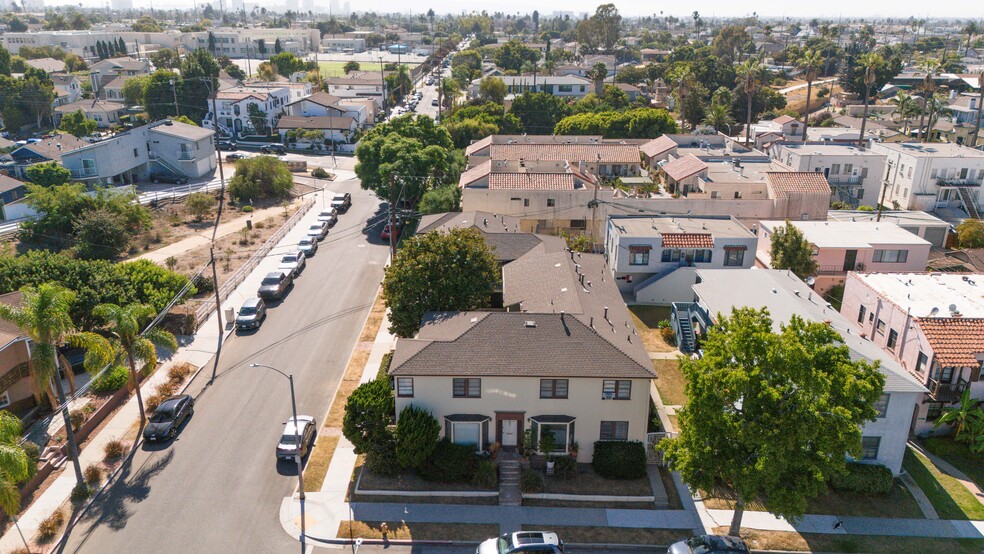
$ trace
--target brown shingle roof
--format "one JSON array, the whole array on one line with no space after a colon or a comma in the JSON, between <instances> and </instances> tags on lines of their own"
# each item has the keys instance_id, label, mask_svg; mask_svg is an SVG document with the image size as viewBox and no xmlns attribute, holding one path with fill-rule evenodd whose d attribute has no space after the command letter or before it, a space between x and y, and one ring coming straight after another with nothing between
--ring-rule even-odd
<instances>
[{"instance_id":1,"label":"brown shingle roof","mask_svg":"<svg viewBox=\"0 0 984 554\"><path fill-rule=\"evenodd\" d=\"M818 172L766 172L767 184L774 198L785 198L790 193L818 193L831 194L829 185L823 174Z\"/></svg>"},{"instance_id":2,"label":"brown shingle roof","mask_svg":"<svg viewBox=\"0 0 984 554\"><path fill-rule=\"evenodd\" d=\"M783 115L774 119L773 122L778 124L783 125L790 122L796 121L796 119L788 115Z\"/></svg>"},{"instance_id":3,"label":"brown shingle roof","mask_svg":"<svg viewBox=\"0 0 984 554\"><path fill-rule=\"evenodd\" d=\"M491 159L469 169L462 173L459 179L459 186L464 187L490 174L491 172Z\"/></svg>"},{"instance_id":4,"label":"brown shingle roof","mask_svg":"<svg viewBox=\"0 0 984 554\"><path fill-rule=\"evenodd\" d=\"M663 247L674 248L713 248L713 239L711 234L707 233L661 233Z\"/></svg>"},{"instance_id":5,"label":"brown shingle roof","mask_svg":"<svg viewBox=\"0 0 984 554\"><path fill-rule=\"evenodd\" d=\"M575 176L570 173L491 173L489 177L489 189L556 190L575 190Z\"/></svg>"},{"instance_id":6,"label":"brown shingle roof","mask_svg":"<svg viewBox=\"0 0 984 554\"><path fill-rule=\"evenodd\" d=\"M635 164L640 163L639 148L636 144L532 144L518 143L516 144L492 144L490 151L490 158L496 160L538 160L551 161L564 160L574 163L582 161L593 162L597 161L600 154L600 163L610 163Z\"/></svg>"},{"instance_id":7,"label":"brown shingle roof","mask_svg":"<svg viewBox=\"0 0 984 554\"><path fill-rule=\"evenodd\" d=\"M465 151L465 155L469 156L478 151L491 145L494 136L490 135L486 137L474 142L466 147Z\"/></svg>"},{"instance_id":8,"label":"brown shingle roof","mask_svg":"<svg viewBox=\"0 0 984 554\"><path fill-rule=\"evenodd\" d=\"M918 323L926 338L932 348L936 359L942 367L979 367L981 362L976 355L984 353L984 319L978 318L950 318L919 318Z\"/></svg>"},{"instance_id":9,"label":"brown shingle roof","mask_svg":"<svg viewBox=\"0 0 984 554\"><path fill-rule=\"evenodd\" d=\"M663 135L659 137L642 144L639 148L642 153L651 158L667 152L679 146L676 142L666 135Z\"/></svg>"},{"instance_id":10,"label":"brown shingle roof","mask_svg":"<svg viewBox=\"0 0 984 554\"><path fill-rule=\"evenodd\" d=\"M708 165L704 162L692 154L687 154L663 165L662 168L670 178L676 181L680 181L708 169Z\"/></svg>"}]
</instances>

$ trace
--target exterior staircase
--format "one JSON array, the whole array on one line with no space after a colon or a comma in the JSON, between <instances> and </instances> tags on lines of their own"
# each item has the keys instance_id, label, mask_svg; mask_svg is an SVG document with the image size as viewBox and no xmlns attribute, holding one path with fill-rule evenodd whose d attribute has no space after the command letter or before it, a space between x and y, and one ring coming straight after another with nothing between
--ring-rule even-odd
<instances>
[{"instance_id":1,"label":"exterior staircase","mask_svg":"<svg viewBox=\"0 0 984 554\"><path fill-rule=\"evenodd\" d=\"M696 345L691 321L687 318L682 318L678 320L678 325L681 341L681 350L684 352L693 352Z\"/></svg>"},{"instance_id":2,"label":"exterior staircase","mask_svg":"<svg viewBox=\"0 0 984 554\"><path fill-rule=\"evenodd\" d=\"M955 187L960 197L965 210L972 219L981 219L977 204L971 191L964 187Z\"/></svg>"},{"instance_id":3,"label":"exterior staircase","mask_svg":"<svg viewBox=\"0 0 984 554\"><path fill-rule=\"evenodd\" d=\"M520 488L520 483L521 465L519 459L502 459L499 464L499 505L514 506L519 506L522 502L522 496Z\"/></svg>"},{"instance_id":4,"label":"exterior staircase","mask_svg":"<svg viewBox=\"0 0 984 554\"><path fill-rule=\"evenodd\" d=\"M151 160L159 165L164 168L168 172L178 176L186 176L183 170L178 169L168 162L162 158L158 156L152 156Z\"/></svg>"}]
</instances>

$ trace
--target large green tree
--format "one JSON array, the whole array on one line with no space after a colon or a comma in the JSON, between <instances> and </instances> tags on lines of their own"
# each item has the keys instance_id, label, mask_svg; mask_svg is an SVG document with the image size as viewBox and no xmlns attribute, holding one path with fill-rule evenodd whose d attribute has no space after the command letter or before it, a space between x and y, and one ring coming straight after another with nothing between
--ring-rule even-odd
<instances>
[{"instance_id":1,"label":"large green tree","mask_svg":"<svg viewBox=\"0 0 984 554\"><path fill-rule=\"evenodd\" d=\"M795 316L776 331L767 309L737 308L728 316L721 315L702 345L703 355L700 359L681 358L681 369L686 381L687 404L678 412L680 434L659 444L668 461L690 487L709 491L721 486L731 489L737 498L729 535L739 535L744 508L749 501L761 503L773 514L794 521L805 513L809 499L826 492L829 478L846 471L846 456L857 457L861 454L861 425L877 417L874 403L881 395L885 377L867 360L855 361L834 328Z\"/></svg>"},{"instance_id":2,"label":"large green tree","mask_svg":"<svg viewBox=\"0 0 984 554\"><path fill-rule=\"evenodd\" d=\"M411 201L417 201L427 190L449 184L456 184L464 166L461 157L456 154L450 135L446 129L436 124L431 117L417 115L405 115L377 125L366 133L360 141L356 150L358 161L355 168L363 189L374 191L381 198L391 198L391 176L398 187L397 193Z\"/></svg>"},{"instance_id":3,"label":"large green tree","mask_svg":"<svg viewBox=\"0 0 984 554\"><path fill-rule=\"evenodd\" d=\"M158 327L146 329L147 324L156 314L156 310L151 305L134 303L123 306L112 304L103 304L96 307L93 314L102 320L105 325L104 331L110 336L110 341L113 351L113 363L126 363L130 370L130 388L135 391L140 415L141 427L145 424L146 418L137 370L137 363L142 361L144 369L152 371L157 365L156 349L161 348L173 351L178 347L175 337L169 332Z\"/></svg>"},{"instance_id":4,"label":"large green tree","mask_svg":"<svg viewBox=\"0 0 984 554\"><path fill-rule=\"evenodd\" d=\"M577 24L576 37L579 43L580 52L593 53L612 53L621 38L621 26L622 18L614 4L609 3L597 6L595 13L590 17L581 21Z\"/></svg>"},{"instance_id":5,"label":"large green tree","mask_svg":"<svg viewBox=\"0 0 984 554\"><path fill-rule=\"evenodd\" d=\"M289 170L286 163L272 156L259 156L254 158L239 160L236 164L236 172L229 184L229 196L239 202L249 202L265 198L283 199L289 197L294 187L293 176Z\"/></svg>"},{"instance_id":6,"label":"large green tree","mask_svg":"<svg viewBox=\"0 0 984 554\"><path fill-rule=\"evenodd\" d=\"M787 220L784 225L775 229L772 234L770 248L771 266L775 269L787 269L803 279L815 274L817 270L817 263L812 253L812 247L799 229Z\"/></svg>"},{"instance_id":7,"label":"large green tree","mask_svg":"<svg viewBox=\"0 0 984 554\"><path fill-rule=\"evenodd\" d=\"M548 134L552 132L558 122L572 113L572 109L563 98L545 93L526 93L515 98L510 108L509 113L515 116L520 121L523 131L529 134Z\"/></svg>"},{"instance_id":8,"label":"large green tree","mask_svg":"<svg viewBox=\"0 0 984 554\"><path fill-rule=\"evenodd\" d=\"M664 134L678 133L678 127L672 116L663 109L643 108L638 108L621 112L609 111L594 113L584 113L568 116L557 123L553 132L559 135L593 135L600 134L606 138L655 138Z\"/></svg>"},{"instance_id":9,"label":"large green tree","mask_svg":"<svg viewBox=\"0 0 984 554\"><path fill-rule=\"evenodd\" d=\"M29 165L25 171L28 181L43 187L54 187L66 184L71 178L71 172L54 161Z\"/></svg>"},{"instance_id":10,"label":"large green tree","mask_svg":"<svg viewBox=\"0 0 984 554\"><path fill-rule=\"evenodd\" d=\"M87 118L81 109L75 112L66 114L62 117L59 123L59 129L76 137L82 137L90 135L97 129L97 122Z\"/></svg>"},{"instance_id":11,"label":"large green tree","mask_svg":"<svg viewBox=\"0 0 984 554\"><path fill-rule=\"evenodd\" d=\"M28 287L21 289L22 301L18 307L0 303L0 318L11 322L18 326L32 341L31 356L31 369L39 390L46 390L53 383L61 409L69 447L69 456L73 463L78 487L86 486L78 456L78 449L70 418L68 405L59 372L60 366L59 346L67 343L87 349L86 368L91 370L108 357L109 345L101 336L91 333L79 333L74 327L70 313L76 295L69 290L57 285L46 283L34 288Z\"/></svg>"},{"instance_id":12,"label":"large green tree","mask_svg":"<svg viewBox=\"0 0 984 554\"><path fill-rule=\"evenodd\" d=\"M184 81L180 75L168 70L161 69L148 76L143 92L143 99L147 113L151 120L159 120L177 115L176 108L185 108L182 99L182 92L184 88ZM176 96L178 100L178 106L174 105Z\"/></svg>"},{"instance_id":13,"label":"large green tree","mask_svg":"<svg viewBox=\"0 0 984 554\"><path fill-rule=\"evenodd\" d=\"M519 72L525 63L535 64L540 58L540 51L524 46L519 40L512 40L503 44L495 50L494 57L496 65L505 71Z\"/></svg>"},{"instance_id":14,"label":"large green tree","mask_svg":"<svg viewBox=\"0 0 984 554\"><path fill-rule=\"evenodd\" d=\"M186 115L199 124L208 110L208 97L219 88L217 78L220 71L219 65L215 58L207 49L199 48L184 57L181 63L180 72L182 83L179 89L179 100L181 114Z\"/></svg>"},{"instance_id":15,"label":"large green tree","mask_svg":"<svg viewBox=\"0 0 984 554\"><path fill-rule=\"evenodd\" d=\"M343 435L353 444L357 453L368 453L375 444L392 441L392 433L387 429L396 404L387 379L375 379L361 385L352 392L346 402L342 426Z\"/></svg>"},{"instance_id":16,"label":"large green tree","mask_svg":"<svg viewBox=\"0 0 984 554\"><path fill-rule=\"evenodd\" d=\"M494 286L500 282L500 270L494 255L480 233L473 229L454 229L447 233L431 232L404 241L391 265L387 268L383 283L384 300L390 310L391 332L401 337L411 337L418 331L424 312L470 310L488 307Z\"/></svg>"}]
</instances>

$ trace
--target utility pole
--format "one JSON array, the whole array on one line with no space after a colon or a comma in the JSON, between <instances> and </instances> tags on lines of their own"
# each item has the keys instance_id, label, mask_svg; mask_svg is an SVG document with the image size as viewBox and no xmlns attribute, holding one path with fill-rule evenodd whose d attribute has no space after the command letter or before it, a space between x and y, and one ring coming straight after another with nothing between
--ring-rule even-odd
<instances>
[{"instance_id":1,"label":"utility pole","mask_svg":"<svg viewBox=\"0 0 984 554\"><path fill-rule=\"evenodd\" d=\"M176 117L180 117L180 113L176 93L176 85L174 79L170 79L170 83L172 87L172 90L176 115Z\"/></svg>"},{"instance_id":2,"label":"utility pole","mask_svg":"<svg viewBox=\"0 0 984 554\"><path fill-rule=\"evenodd\" d=\"M211 378L209 383L213 383L216 375L219 358L218 354L221 349L221 343L224 332L224 326L222 320L220 289L217 274L217 266L214 251L215 241L224 202L225 184L219 137L219 129L217 103L217 90L213 92L210 85L210 92L212 96L212 106L215 147L220 178L220 196L217 208L216 222L213 228L213 233L210 248L210 262L212 269L218 330L219 334L219 348L215 357Z\"/></svg>"},{"instance_id":3,"label":"utility pole","mask_svg":"<svg viewBox=\"0 0 984 554\"><path fill-rule=\"evenodd\" d=\"M382 94L382 108L383 120L385 120L387 115L387 109L386 88L384 68L383 58L380 55L379 59L381 80Z\"/></svg>"},{"instance_id":4,"label":"utility pole","mask_svg":"<svg viewBox=\"0 0 984 554\"><path fill-rule=\"evenodd\" d=\"M982 106L984 106L984 70L978 76L978 85L979 97L977 101L976 125L975 125L969 147L976 149L980 129L982 125Z\"/></svg>"},{"instance_id":5,"label":"utility pole","mask_svg":"<svg viewBox=\"0 0 984 554\"><path fill-rule=\"evenodd\" d=\"M876 222L880 222L881 217L886 194L889 186L888 178L891 173L894 164L892 160L888 160L888 165L883 185L881 196L878 207L877 211Z\"/></svg>"},{"instance_id":6,"label":"utility pole","mask_svg":"<svg viewBox=\"0 0 984 554\"><path fill-rule=\"evenodd\" d=\"M396 203L395 180L395 175L391 174L390 179L391 192L390 199L390 231L389 235L391 255L391 264L394 259L395 261L396 251Z\"/></svg>"}]
</instances>

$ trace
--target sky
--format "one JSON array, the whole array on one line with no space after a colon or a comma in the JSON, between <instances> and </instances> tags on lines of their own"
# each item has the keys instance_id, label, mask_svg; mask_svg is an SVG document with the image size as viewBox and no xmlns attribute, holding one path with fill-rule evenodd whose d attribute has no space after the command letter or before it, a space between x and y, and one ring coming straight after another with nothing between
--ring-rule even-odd
<instances>
[{"instance_id":1,"label":"sky","mask_svg":"<svg viewBox=\"0 0 984 554\"><path fill-rule=\"evenodd\" d=\"M621 13L626 16L659 15L662 9L666 14L689 18L695 9L705 18L742 16L751 15L754 9L762 17L775 18L788 17L836 20L840 17L852 18L877 16L906 19L910 16L922 18L984 19L984 5L973 2L950 0L931 2L908 0L826 0L820 3L783 0L757 0L751 3L732 0L703 0L691 3L676 2L664 5L646 0L624 0L614 2ZM373 11L386 12L433 9L439 13L460 13L464 5L469 10L494 12L498 11L526 13L536 9L547 17L555 11L579 13L593 11L603 0L549 0L537 2L514 0L471 0L466 3L453 0L428 0L413 4L388 0L349 0L352 8L359 11ZM153 0L154 8L191 7L193 0ZM276 5L284 6L285 0L265 0L261 2L247 0L246 4L260 3L273 10ZM86 7L101 7L109 4L108 0L81 0ZM150 8L150 0L133 0L134 7ZM329 0L315 0L314 4L327 10ZM47 0L47 4L75 4L64 0ZM218 0L211 0L214 6L218 8ZM199 0L200 6L210 0ZM345 0L338 0L338 5L343 5ZM225 0L227 7L233 0Z\"/></svg>"}]
</instances>

